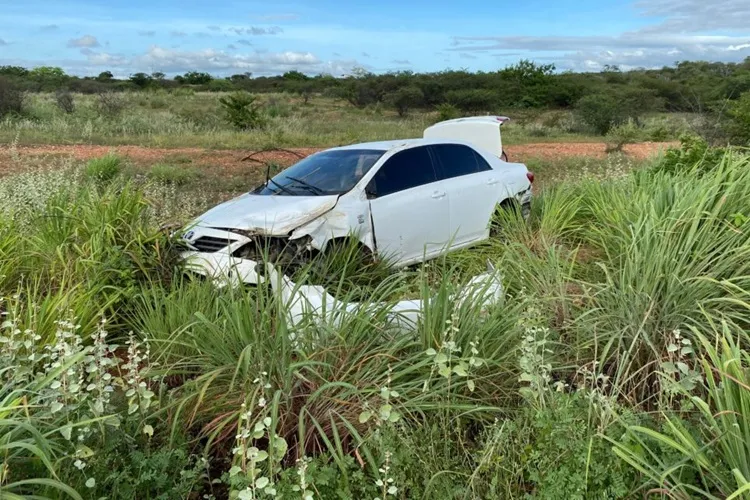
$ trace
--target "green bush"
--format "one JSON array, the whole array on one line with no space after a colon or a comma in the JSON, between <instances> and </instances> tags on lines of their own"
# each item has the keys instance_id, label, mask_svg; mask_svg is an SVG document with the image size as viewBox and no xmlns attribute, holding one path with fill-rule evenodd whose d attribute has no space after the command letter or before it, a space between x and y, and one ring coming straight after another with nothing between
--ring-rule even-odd
<instances>
[{"instance_id":1,"label":"green bush","mask_svg":"<svg viewBox=\"0 0 750 500\"><path fill-rule=\"evenodd\" d=\"M633 120L628 120L628 121L612 128L608 131L605 138L606 142L606 152L621 152L625 145L635 143L642 137L642 130L637 126Z\"/></svg>"},{"instance_id":2,"label":"green bush","mask_svg":"<svg viewBox=\"0 0 750 500\"><path fill-rule=\"evenodd\" d=\"M739 99L733 102L729 103L727 113L730 120L726 127L729 136L733 143L744 146L750 146L750 91L742 94Z\"/></svg>"},{"instance_id":3,"label":"green bush","mask_svg":"<svg viewBox=\"0 0 750 500\"><path fill-rule=\"evenodd\" d=\"M189 167L172 165L170 164L159 163L152 166L149 170L147 175L151 179L159 182L181 186L188 184L200 177L200 173L194 169Z\"/></svg>"},{"instance_id":4,"label":"green bush","mask_svg":"<svg viewBox=\"0 0 750 500\"><path fill-rule=\"evenodd\" d=\"M25 93L14 83L8 78L0 76L0 119L8 115L20 115L23 111L25 97Z\"/></svg>"},{"instance_id":5,"label":"green bush","mask_svg":"<svg viewBox=\"0 0 750 500\"><path fill-rule=\"evenodd\" d=\"M464 90L454 90L446 93L446 101L463 111L470 112L486 112L491 110L497 105L498 97L496 93L490 90L484 89L466 89Z\"/></svg>"},{"instance_id":6,"label":"green bush","mask_svg":"<svg viewBox=\"0 0 750 500\"><path fill-rule=\"evenodd\" d=\"M123 159L118 155L110 153L102 157L92 159L86 164L85 171L87 177L100 181L107 182L112 180L122 172L123 166Z\"/></svg>"},{"instance_id":7,"label":"green bush","mask_svg":"<svg viewBox=\"0 0 750 500\"><path fill-rule=\"evenodd\" d=\"M260 107L255 96L246 92L237 92L227 96L221 97L219 100L225 114L225 118L227 122L237 129L243 130L263 128L265 120Z\"/></svg>"},{"instance_id":8,"label":"green bush","mask_svg":"<svg viewBox=\"0 0 750 500\"><path fill-rule=\"evenodd\" d=\"M673 174L680 173L684 173L690 170L697 169L701 171L711 170L720 164L726 154L726 149L717 147L712 147L704 140L698 136L690 135L683 135L680 139L680 147L672 147L667 150L664 156L652 169Z\"/></svg>"},{"instance_id":9,"label":"green bush","mask_svg":"<svg viewBox=\"0 0 750 500\"><path fill-rule=\"evenodd\" d=\"M67 114L72 114L75 110L75 102L72 93L66 90L58 90L55 95L55 101L58 108L62 111Z\"/></svg>"},{"instance_id":10,"label":"green bush","mask_svg":"<svg viewBox=\"0 0 750 500\"><path fill-rule=\"evenodd\" d=\"M547 499L624 498L637 486L635 472L615 456L608 441L600 433L600 422L592 400L586 393L554 393L545 407L526 406L513 419L499 422L485 434L486 444L480 455L484 455L483 465L479 469L484 498L522 498L532 492L534 498ZM624 432L623 426L617 423L604 426L602 432L616 441Z\"/></svg>"},{"instance_id":11,"label":"green bush","mask_svg":"<svg viewBox=\"0 0 750 500\"><path fill-rule=\"evenodd\" d=\"M455 106L451 104L447 103L439 104L437 108L438 116L438 121L444 121L454 119L460 117L460 110Z\"/></svg>"},{"instance_id":12,"label":"green bush","mask_svg":"<svg viewBox=\"0 0 750 500\"><path fill-rule=\"evenodd\" d=\"M420 106L424 100L424 95L421 89L415 86L407 86L385 95L384 99L393 107L395 108L399 116L404 117L410 109Z\"/></svg>"},{"instance_id":13,"label":"green bush","mask_svg":"<svg viewBox=\"0 0 750 500\"><path fill-rule=\"evenodd\" d=\"M622 104L616 97L608 94L591 94L580 99L576 104L576 111L581 120L589 126L597 133L601 135L606 135L612 127L619 125L624 122L627 116Z\"/></svg>"}]
</instances>

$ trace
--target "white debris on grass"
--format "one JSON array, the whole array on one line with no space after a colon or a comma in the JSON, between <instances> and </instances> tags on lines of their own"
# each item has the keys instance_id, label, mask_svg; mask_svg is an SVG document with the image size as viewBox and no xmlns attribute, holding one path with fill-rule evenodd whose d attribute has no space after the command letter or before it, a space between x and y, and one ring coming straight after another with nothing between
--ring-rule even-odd
<instances>
[{"instance_id":1,"label":"white debris on grass","mask_svg":"<svg viewBox=\"0 0 750 500\"><path fill-rule=\"evenodd\" d=\"M337 326L348 314L357 314L363 307L371 309L374 315L389 305L385 303L365 303L340 301L328 293L324 287L315 285L303 285L294 283L290 278L276 269L272 264L268 263L266 267L266 275L274 292L278 294L288 313L289 325L294 328L311 319L315 322ZM500 273L488 264L488 271L474 277L460 289L458 293L450 298L459 309L467 300L475 303L478 311L485 312L489 307L499 303L503 297L504 291ZM405 332L416 330L425 308L424 300L401 300L390 306L387 315L387 322L389 327Z\"/></svg>"}]
</instances>

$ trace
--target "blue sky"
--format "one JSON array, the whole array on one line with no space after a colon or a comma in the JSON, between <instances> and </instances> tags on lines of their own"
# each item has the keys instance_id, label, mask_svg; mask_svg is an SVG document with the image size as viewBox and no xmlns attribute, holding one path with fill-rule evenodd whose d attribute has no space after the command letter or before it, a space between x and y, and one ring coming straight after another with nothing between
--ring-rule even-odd
<instances>
[{"instance_id":1,"label":"blue sky","mask_svg":"<svg viewBox=\"0 0 750 500\"><path fill-rule=\"evenodd\" d=\"M462 0L305 1L215 2L192 0L173 1L159 0L28 0L20 1L0 0L0 64L61 66L72 74L97 74L105 69L123 77L138 71L161 71L171 75L191 70L207 71L217 75L250 72L256 75L271 75L294 69L308 73L349 74L357 66L376 72L400 70L435 71L446 68L491 71L525 58L544 63L554 63L559 70L597 70L608 64L630 67L658 67L682 60L740 61L750 55L750 0Z\"/></svg>"}]
</instances>

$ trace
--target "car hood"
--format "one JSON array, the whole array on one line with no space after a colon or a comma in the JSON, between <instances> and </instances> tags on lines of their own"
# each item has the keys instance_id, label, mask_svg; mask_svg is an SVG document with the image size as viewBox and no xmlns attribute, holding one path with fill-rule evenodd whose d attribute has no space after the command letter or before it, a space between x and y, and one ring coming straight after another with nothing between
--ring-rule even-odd
<instances>
[{"instance_id":1,"label":"car hood","mask_svg":"<svg viewBox=\"0 0 750 500\"><path fill-rule=\"evenodd\" d=\"M228 229L236 229L270 235L285 235L302 225L309 222L330 210L336 205L339 195L317 196L293 196L244 194L234 199L218 205L197 218L195 222L197 226Z\"/></svg>"}]
</instances>

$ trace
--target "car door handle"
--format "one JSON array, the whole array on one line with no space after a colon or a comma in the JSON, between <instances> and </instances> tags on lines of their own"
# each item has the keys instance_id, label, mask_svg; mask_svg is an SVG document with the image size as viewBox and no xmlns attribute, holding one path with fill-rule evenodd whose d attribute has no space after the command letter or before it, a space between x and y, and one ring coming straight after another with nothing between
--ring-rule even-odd
<instances>
[{"instance_id":1,"label":"car door handle","mask_svg":"<svg viewBox=\"0 0 750 500\"><path fill-rule=\"evenodd\" d=\"M488 185L495 185L499 183L500 181L496 179L489 179L487 182Z\"/></svg>"},{"instance_id":2,"label":"car door handle","mask_svg":"<svg viewBox=\"0 0 750 500\"><path fill-rule=\"evenodd\" d=\"M439 199L445 197L446 193L444 192L434 191L431 197L434 199Z\"/></svg>"}]
</instances>

